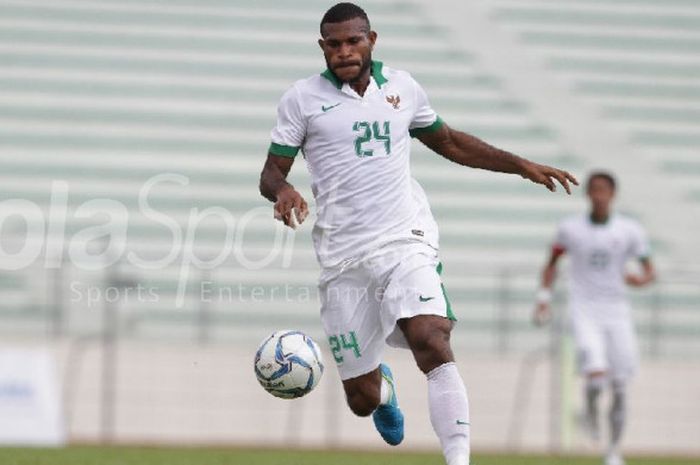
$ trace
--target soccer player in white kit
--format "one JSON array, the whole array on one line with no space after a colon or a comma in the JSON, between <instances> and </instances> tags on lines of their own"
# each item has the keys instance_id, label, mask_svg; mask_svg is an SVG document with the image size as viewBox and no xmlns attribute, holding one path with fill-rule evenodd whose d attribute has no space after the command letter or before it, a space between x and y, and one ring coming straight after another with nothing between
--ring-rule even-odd
<instances>
[{"instance_id":1,"label":"soccer player in white kit","mask_svg":"<svg viewBox=\"0 0 700 465\"><path fill-rule=\"evenodd\" d=\"M437 116L421 86L406 72L392 69L371 58L376 36L364 11L352 3L339 3L328 10L321 21L319 45L324 54L327 70L295 83L282 97L268 155L260 180L261 194L274 203L275 216L291 228L304 221L308 210L306 202L286 179L298 151L302 151L311 176L317 216L312 235L321 273L319 285L322 323L352 411L359 416L373 416L375 426L385 441L393 446L403 441L403 415L399 407L392 371L381 360L386 345L410 348L420 370L427 375L430 416L448 465L469 465L469 417L467 393L456 367L449 340L454 318L440 279L441 266L438 257L438 230L421 186L411 176L409 159L411 135L442 156L461 165L520 175L555 191L555 179L569 192L569 182L578 183L569 173L529 161L493 147L472 136L452 129Z\"/></svg>"},{"instance_id":2,"label":"soccer player in white kit","mask_svg":"<svg viewBox=\"0 0 700 465\"><path fill-rule=\"evenodd\" d=\"M626 294L626 285L638 287L650 283L654 278L654 271L650 258L650 248L645 232L635 220L610 211L617 183L611 174L602 171L592 173L587 180L587 193L592 207L589 215L577 215L566 219L560 224L549 260L544 270L534 321L541 323L548 320L550 313L551 287L555 278L557 261L565 254L570 257L569 272L569 308L580 373L585 377L586 422L593 437L598 438L598 398L603 388L610 387L613 396L609 413L610 431L610 442L605 458L606 465L624 465L619 448L625 421L625 385L635 371L637 363L637 345ZM642 274L626 272L629 260L640 260Z\"/></svg>"}]
</instances>

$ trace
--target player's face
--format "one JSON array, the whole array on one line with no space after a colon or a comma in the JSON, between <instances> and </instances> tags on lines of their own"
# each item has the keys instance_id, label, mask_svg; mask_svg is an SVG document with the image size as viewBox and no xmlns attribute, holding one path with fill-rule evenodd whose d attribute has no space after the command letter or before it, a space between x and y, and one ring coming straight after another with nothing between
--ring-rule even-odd
<instances>
[{"instance_id":1,"label":"player's face","mask_svg":"<svg viewBox=\"0 0 700 465\"><path fill-rule=\"evenodd\" d=\"M608 181L602 178L594 178L591 182L587 193L594 211L608 211L610 205L614 196L614 190Z\"/></svg>"},{"instance_id":2,"label":"player's face","mask_svg":"<svg viewBox=\"0 0 700 465\"><path fill-rule=\"evenodd\" d=\"M319 45L323 51L328 68L343 82L354 82L364 75L371 66L371 54L377 35L374 31L369 31L367 22L360 17L339 23L329 23L324 25L323 32L323 38L318 40Z\"/></svg>"}]
</instances>

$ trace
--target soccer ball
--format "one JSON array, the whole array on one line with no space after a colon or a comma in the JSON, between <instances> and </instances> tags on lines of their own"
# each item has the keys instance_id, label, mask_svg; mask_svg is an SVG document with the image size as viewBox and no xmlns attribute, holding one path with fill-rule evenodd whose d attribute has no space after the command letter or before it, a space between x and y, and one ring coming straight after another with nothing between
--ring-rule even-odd
<instances>
[{"instance_id":1,"label":"soccer ball","mask_svg":"<svg viewBox=\"0 0 700 465\"><path fill-rule=\"evenodd\" d=\"M286 330L279 330L263 340L255 356L254 367L256 376L259 382L265 390L274 396L286 399L292 399L301 397L312 391L318 383L323 373L324 367L320 350L317 344L309 337L300 331Z\"/></svg>"}]
</instances>

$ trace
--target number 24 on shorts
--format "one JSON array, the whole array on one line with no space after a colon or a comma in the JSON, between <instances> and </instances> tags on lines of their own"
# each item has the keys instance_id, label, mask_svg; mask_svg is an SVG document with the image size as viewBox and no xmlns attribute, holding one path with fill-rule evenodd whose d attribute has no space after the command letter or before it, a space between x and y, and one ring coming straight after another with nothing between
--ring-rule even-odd
<instances>
[{"instance_id":1,"label":"number 24 on shorts","mask_svg":"<svg viewBox=\"0 0 700 465\"><path fill-rule=\"evenodd\" d=\"M341 354L341 350L351 350L356 358L360 358L361 356L360 350L357 341L356 336L354 331L348 332L347 339L345 334L334 335L329 337L329 342L334 359L339 364L343 362L345 358Z\"/></svg>"}]
</instances>

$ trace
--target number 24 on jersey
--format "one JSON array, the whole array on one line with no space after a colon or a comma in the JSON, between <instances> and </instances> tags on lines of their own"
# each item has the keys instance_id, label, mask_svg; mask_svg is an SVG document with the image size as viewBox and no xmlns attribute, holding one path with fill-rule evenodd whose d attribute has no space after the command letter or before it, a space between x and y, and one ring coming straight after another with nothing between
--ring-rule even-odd
<instances>
[{"instance_id":1,"label":"number 24 on jersey","mask_svg":"<svg viewBox=\"0 0 700 465\"><path fill-rule=\"evenodd\" d=\"M353 131L359 133L354 143L356 155L359 157L370 157L375 155L374 150L366 148L366 144L373 140L379 141L384 143L384 148L387 156L391 154L390 121L384 121L382 125L377 121L370 123L366 121L356 121L353 125Z\"/></svg>"}]
</instances>

